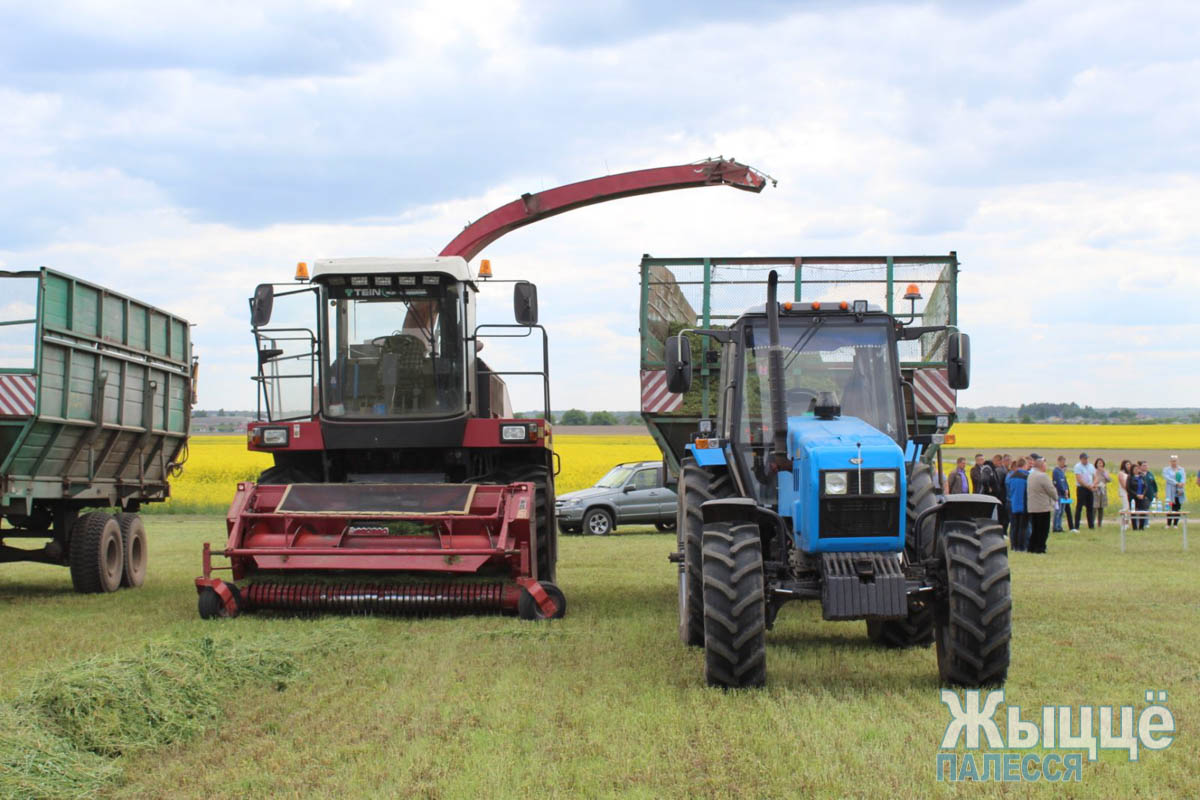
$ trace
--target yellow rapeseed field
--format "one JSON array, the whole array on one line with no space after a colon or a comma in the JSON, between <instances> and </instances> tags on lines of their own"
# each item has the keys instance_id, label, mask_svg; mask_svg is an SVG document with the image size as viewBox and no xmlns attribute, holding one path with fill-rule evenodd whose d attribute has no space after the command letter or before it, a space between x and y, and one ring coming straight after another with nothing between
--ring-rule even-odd
<instances>
[{"instance_id":1,"label":"yellow rapeseed field","mask_svg":"<svg viewBox=\"0 0 1200 800\"><path fill-rule=\"evenodd\" d=\"M953 427L957 438L955 448L1019 452L1039 448L1052 452L1061 449L1087 448L1092 450L1157 449L1200 450L1200 425L1041 425L962 423ZM238 481L251 480L272 463L271 455L247 451L243 436L206 435L191 438L190 455L182 476L172 482L172 499L160 510L179 513L208 513L224 511L231 500ZM555 485L559 494L590 486L614 465L622 462L662 458L649 435L557 435L553 441L562 466Z\"/></svg>"},{"instance_id":2,"label":"yellow rapeseed field","mask_svg":"<svg viewBox=\"0 0 1200 800\"><path fill-rule=\"evenodd\" d=\"M1200 449L1200 425L1105 425L957 423L952 430L958 440L954 446L960 448L1014 452L1026 449L1042 448L1048 450L1060 448L1078 448L1127 450L1146 449L1158 450L1171 449L1183 450Z\"/></svg>"},{"instance_id":3,"label":"yellow rapeseed field","mask_svg":"<svg viewBox=\"0 0 1200 800\"><path fill-rule=\"evenodd\" d=\"M179 513L217 513L227 509L239 481L256 479L259 473L273 463L271 455L247 451L245 437L236 435L205 435L191 437L189 458L180 477L172 481L171 500L162 506L152 506L151 510ZM660 459L661 455L650 436L611 436L555 435L554 444L560 459L561 471L556 480L556 490L561 493L590 486L615 464L625 461Z\"/></svg>"}]
</instances>

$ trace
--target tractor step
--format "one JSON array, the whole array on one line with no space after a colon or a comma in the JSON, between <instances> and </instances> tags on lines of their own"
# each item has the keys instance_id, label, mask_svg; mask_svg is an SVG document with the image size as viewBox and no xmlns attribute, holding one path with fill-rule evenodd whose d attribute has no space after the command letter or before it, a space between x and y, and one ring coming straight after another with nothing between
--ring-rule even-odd
<instances>
[{"instance_id":1,"label":"tractor step","mask_svg":"<svg viewBox=\"0 0 1200 800\"><path fill-rule=\"evenodd\" d=\"M891 553L854 552L848 553L827 553L822 555L822 605L824 620L846 620L867 618L905 618L908 612L906 579L896 556Z\"/></svg>"}]
</instances>

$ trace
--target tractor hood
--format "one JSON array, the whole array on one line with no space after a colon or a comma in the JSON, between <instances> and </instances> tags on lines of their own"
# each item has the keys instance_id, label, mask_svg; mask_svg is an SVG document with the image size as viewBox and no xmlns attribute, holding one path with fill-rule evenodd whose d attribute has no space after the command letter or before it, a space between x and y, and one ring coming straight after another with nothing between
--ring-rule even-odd
<instances>
[{"instance_id":1,"label":"tractor hood","mask_svg":"<svg viewBox=\"0 0 1200 800\"><path fill-rule=\"evenodd\" d=\"M793 464L790 480L780 480L780 509L790 511L797 545L806 552L827 552L900 551L903 547L905 519L906 475L903 452L894 440L857 417L847 416L826 420L805 416L788 418L788 454ZM836 496L823 493L823 475L827 472L847 472L848 488L845 494ZM879 470L895 471L895 492L885 496L873 492L873 474Z\"/></svg>"}]
</instances>

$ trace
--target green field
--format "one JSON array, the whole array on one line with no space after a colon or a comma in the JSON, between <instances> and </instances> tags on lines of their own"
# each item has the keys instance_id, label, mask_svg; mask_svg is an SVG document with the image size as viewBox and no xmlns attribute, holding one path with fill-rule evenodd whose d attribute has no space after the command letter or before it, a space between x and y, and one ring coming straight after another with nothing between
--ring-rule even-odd
<instances>
[{"instance_id":1,"label":"green field","mask_svg":"<svg viewBox=\"0 0 1200 800\"><path fill-rule=\"evenodd\" d=\"M1179 535L1157 525L1119 554L1115 529L1052 537L1048 557L1013 554L1014 649L1006 702L1034 710L1045 704L1132 705L1142 709L1146 689L1167 689L1178 732L1174 745L1130 763L1120 751L1085 764L1081 784L958 787L934 781L934 759L949 716L939 699L933 650L889 652L869 646L862 623L824 623L817 604L789 605L769 638L769 687L763 692L727 692L704 687L701 653L677 642L670 537L643 533L563 540L559 579L570 601L567 619L542 625L495 617L438 620L250 617L207 623L197 619L191 579L198 573L200 542L223 538L219 518L156 517L151 519L151 570L145 588L100 597L73 594L66 570L34 565L0 566L0 617L6 645L0 655L0 729L38 681L94 655L138 657L149 641L184 647L215 636L217 653L269 642L288 642L303 673L286 681L252 680L221 689L217 721L189 739L104 760L115 767L97 795L117 797L382 796L425 797L633 796L651 797L948 796L967 788L974 794L1026 793L1074 796L1198 796L1196 727L1200 718L1200 621L1198 544L1182 554ZM341 636L340 648L306 647L327 634Z\"/></svg>"}]
</instances>

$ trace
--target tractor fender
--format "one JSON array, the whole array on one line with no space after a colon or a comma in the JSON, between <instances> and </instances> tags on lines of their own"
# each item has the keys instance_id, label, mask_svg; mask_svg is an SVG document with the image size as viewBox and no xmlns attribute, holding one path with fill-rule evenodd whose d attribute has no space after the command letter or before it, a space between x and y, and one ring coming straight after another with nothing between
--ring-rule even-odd
<instances>
[{"instance_id":1,"label":"tractor fender","mask_svg":"<svg viewBox=\"0 0 1200 800\"><path fill-rule=\"evenodd\" d=\"M758 515L758 505L753 498L733 497L731 498L720 498L704 502L700 507L703 519L705 525L721 522L744 522L757 521Z\"/></svg>"},{"instance_id":2,"label":"tractor fender","mask_svg":"<svg viewBox=\"0 0 1200 800\"><path fill-rule=\"evenodd\" d=\"M990 495L976 494L951 494L944 496L943 502L936 507L940 523L951 521L965 521L980 518L991 518L996 509L1000 506L1000 500Z\"/></svg>"}]
</instances>

